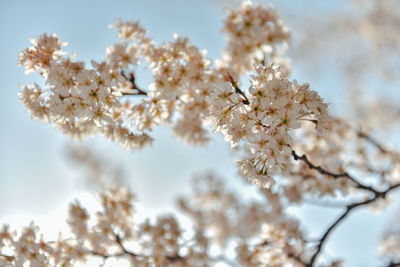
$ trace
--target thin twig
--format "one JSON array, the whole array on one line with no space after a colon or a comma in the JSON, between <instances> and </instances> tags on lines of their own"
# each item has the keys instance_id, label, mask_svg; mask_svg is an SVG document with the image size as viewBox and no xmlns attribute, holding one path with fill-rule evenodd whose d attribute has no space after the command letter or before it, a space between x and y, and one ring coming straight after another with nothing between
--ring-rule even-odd
<instances>
[{"instance_id":1,"label":"thin twig","mask_svg":"<svg viewBox=\"0 0 400 267\"><path fill-rule=\"evenodd\" d=\"M393 156L393 152L392 152L385 148L377 141L368 134L360 130L358 131L356 131L358 136L359 137L366 140L367 141L378 149L382 154L386 154L387 155Z\"/></svg>"},{"instance_id":2,"label":"thin twig","mask_svg":"<svg viewBox=\"0 0 400 267\"><path fill-rule=\"evenodd\" d=\"M116 242L123 252L124 253L129 255L133 257L136 257L141 256L137 254L129 251L126 249L122 242L122 239L118 234L114 233L115 239Z\"/></svg>"},{"instance_id":3,"label":"thin twig","mask_svg":"<svg viewBox=\"0 0 400 267\"><path fill-rule=\"evenodd\" d=\"M123 240L118 234L114 233L115 241L121 250L121 252L113 254L106 254L95 251L92 250L88 251L91 255L102 257L104 259L106 259L116 257L123 257L128 255L134 258L145 258L150 256L140 255L142 254L137 254L128 250L123 244ZM175 262L177 261L184 260L185 258L181 256L177 253L177 254L169 256L165 256L166 259L171 262Z\"/></svg>"},{"instance_id":4,"label":"thin twig","mask_svg":"<svg viewBox=\"0 0 400 267\"><path fill-rule=\"evenodd\" d=\"M91 255L100 257L104 259L105 260L109 258L120 257L127 255L123 253L111 254L106 254L93 250L87 250L88 254L92 254Z\"/></svg>"},{"instance_id":5,"label":"thin twig","mask_svg":"<svg viewBox=\"0 0 400 267\"><path fill-rule=\"evenodd\" d=\"M121 75L128 81L129 81L131 85L131 89L136 91L132 93L126 92L121 93L124 95L147 95L147 92L146 92L138 87L136 84L135 80L136 80L134 73L132 71L129 75L129 77L127 77L124 71L121 71Z\"/></svg>"},{"instance_id":6,"label":"thin twig","mask_svg":"<svg viewBox=\"0 0 400 267\"><path fill-rule=\"evenodd\" d=\"M180 261L184 259L184 257L183 257L178 254L171 256L166 256L166 259L171 262L173 262Z\"/></svg>"},{"instance_id":7,"label":"thin twig","mask_svg":"<svg viewBox=\"0 0 400 267\"><path fill-rule=\"evenodd\" d=\"M235 94L236 93L242 96L245 99L242 99L242 103L246 105L248 105L250 104L249 100L246 95L237 85L236 81L235 81L230 73L226 73L226 79L230 82L232 86L235 90Z\"/></svg>"}]
</instances>

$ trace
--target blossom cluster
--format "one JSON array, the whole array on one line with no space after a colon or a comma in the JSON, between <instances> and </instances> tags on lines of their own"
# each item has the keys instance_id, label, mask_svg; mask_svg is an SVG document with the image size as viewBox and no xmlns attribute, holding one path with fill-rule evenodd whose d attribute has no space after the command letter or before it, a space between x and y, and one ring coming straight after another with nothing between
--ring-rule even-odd
<instances>
[{"instance_id":1,"label":"blossom cluster","mask_svg":"<svg viewBox=\"0 0 400 267\"><path fill-rule=\"evenodd\" d=\"M186 143L205 144L208 140L208 131L204 128L205 120L208 110L208 106L205 99L213 89L214 84L221 79L220 75L211 66L211 60L205 57L207 51L201 51L195 46L189 43L188 38L174 35L174 41L158 46L149 47L144 54L148 62L153 74L154 82L149 85L148 97L133 109L132 116L135 118L139 128L151 127L155 124L162 122L169 123L175 135ZM152 123L147 123L148 120L152 120ZM147 119L140 119L143 117Z\"/></svg>"},{"instance_id":2,"label":"blossom cluster","mask_svg":"<svg viewBox=\"0 0 400 267\"><path fill-rule=\"evenodd\" d=\"M385 257L392 259L392 261L394 261L398 262L400 259L399 254L400 256L400 234L398 222L398 216L396 216L396 220L394 225L393 223L386 232L385 232L380 244L380 253Z\"/></svg>"},{"instance_id":3,"label":"blossom cluster","mask_svg":"<svg viewBox=\"0 0 400 267\"><path fill-rule=\"evenodd\" d=\"M74 56L70 57L62 57L63 52L61 43L57 36L44 34L32 42L34 46L26 49L19 55L20 63L29 71L37 71L46 78L46 88L41 88L38 84L33 85L21 86L20 100L30 112L33 118L45 122L50 122L67 134L80 138L97 133L103 134L109 138L119 142L126 147L139 148L149 143L151 139L145 132L134 133L125 126L121 114L122 104L120 100L122 94L120 86L124 79L117 69L113 69L114 63L100 62L100 63L92 61L92 68L85 67L85 63L81 61L76 61ZM135 49L127 47L123 50L109 52L115 59L115 54L120 53L124 64L136 64L137 59Z\"/></svg>"},{"instance_id":4,"label":"blossom cluster","mask_svg":"<svg viewBox=\"0 0 400 267\"><path fill-rule=\"evenodd\" d=\"M290 266L302 266L309 256L305 248L302 230L297 219L288 215L285 211L278 194L266 189L260 189L261 201L245 201L232 192L218 179L211 173L194 178L193 182L195 195L179 199L179 207L190 216L196 226L195 230L203 235L208 232L213 234L208 238L223 247L228 248L233 244L236 255L235 261L242 266L263 266L267 265L278 266L286 264Z\"/></svg>"},{"instance_id":5,"label":"blossom cluster","mask_svg":"<svg viewBox=\"0 0 400 267\"><path fill-rule=\"evenodd\" d=\"M78 202L71 204L68 221L73 236L48 243L39 235L37 226L31 225L17 234L4 225L0 233L0 266L27 266L71 265L94 258L100 258L105 262L112 259L122 259L136 266L208 266L218 262L224 262L229 265L258 266L315 266L321 263L317 259L330 232L355 208L388 203L388 193L400 187L400 153L370 136L371 129L389 125L399 118L398 108L392 108L385 102L368 105L353 105L357 110L355 121L333 117L328 111L328 105L307 83L301 84L289 77L289 70L282 56L290 40L290 33L274 9L246 1L238 8L229 11L222 31L227 34L227 46L220 59L213 61L187 38L175 34L172 41L157 45L138 22L117 20L111 27L117 30L118 42L108 47L104 61L88 64L64 53L63 44L56 35L43 34L19 55L19 62L28 72L36 72L45 79L44 85L32 84L21 86L20 99L34 119L54 125L65 133L80 138L97 134L103 135L129 149L138 149L151 144L150 132L159 124L167 124L178 138L187 144L205 144L210 140L207 125L211 124L239 154L240 174L257 186L262 199L249 203L228 190L212 175L200 176L194 183L194 194L179 200L179 208L191 219L193 235L184 231L175 216L169 215L142 222L134 220L133 193L123 186L112 185L100 194L101 210L94 213L88 211ZM309 242L297 219L286 213L286 206L315 198L338 196L362 200L342 205L345 211L316 242ZM113 170L99 158L91 158L83 150L70 153L78 163L88 163L88 175L92 183L105 187L107 177L122 174ZM394 230L386 235L383 241L383 253L396 260L399 249L398 231ZM391 9L385 8L368 18L367 32L376 33L383 26L382 14L390 13ZM144 62L154 77L147 87L138 86L137 66ZM397 37L391 38L392 27L385 26L389 34L378 35L384 39L392 39L390 48L397 48ZM240 83L253 71L248 89L243 89ZM328 266L339 266L341 261L332 261ZM375 47L381 47L379 39Z\"/></svg>"},{"instance_id":6,"label":"blossom cluster","mask_svg":"<svg viewBox=\"0 0 400 267\"><path fill-rule=\"evenodd\" d=\"M118 20L112 27L118 31L119 42L107 48L107 56L103 62L91 62L92 68L87 68L84 62L75 60L75 55L70 57L62 50L64 44L54 35L43 34L36 40L32 40L33 46L26 49L19 56L20 64L24 66L27 73L35 71L45 78L45 88L37 84L21 86L20 99L34 119L53 124L67 134L81 138L90 135L101 134L131 149L138 149L152 142L149 132L158 124L165 123L171 127L174 134L188 144L205 144L209 139L206 127L209 103L205 100L223 80L223 73L229 71L238 79L245 71L250 71L255 61L254 54L261 55L278 60L275 53L269 53L288 41L289 36L286 28L272 8L265 8L258 4L247 2L239 8L232 10L225 22L224 30L228 35L228 51L218 63L219 67L214 67L211 60L206 57L206 51L198 48L189 42L188 38L175 35L173 41L158 46L147 34L146 30L137 22ZM139 65L144 60L153 74L154 81L148 87L148 91L142 89L137 86L134 74L126 75L125 72ZM143 96L140 101L125 101L125 95Z\"/></svg>"},{"instance_id":7,"label":"blossom cluster","mask_svg":"<svg viewBox=\"0 0 400 267\"><path fill-rule=\"evenodd\" d=\"M229 190L222 180L210 173L198 176L193 180L193 193L178 200L179 207L191 220L191 227L183 229L178 220L173 215L163 215L154 220L139 221L135 216L134 194L125 187L112 185L99 194L101 209L97 211L89 211L77 201L71 203L67 220L72 233L68 236L61 236L55 241L45 241L38 228L33 224L16 233L5 224L0 231L0 265L7 266L74 266L78 263L85 263L91 266L110 263L119 265L124 262L136 266L211 266L222 261L229 266L241 265L246 266L307 266L313 256L312 244L316 241L308 241L308 236L301 227L299 220L289 214L283 196L290 195L276 187L264 188L256 187L261 198L249 200ZM383 247L386 254L394 253L398 245L392 234L388 234ZM313 263L312 266L340 266L340 260L333 260L323 265ZM80 163L92 165L97 159L89 159L95 155L86 152L88 159ZM71 156L81 159L85 156L75 153Z\"/></svg>"},{"instance_id":8,"label":"blossom cluster","mask_svg":"<svg viewBox=\"0 0 400 267\"><path fill-rule=\"evenodd\" d=\"M99 194L101 210L94 212L89 212L77 201L71 204L67 221L73 235L61 237L55 241L45 241L37 226L32 224L21 231L14 232L5 224L0 231L0 266L74 266L78 263L96 264L100 258L104 264L112 263L117 264L128 263L133 266L210 266L221 261L228 265L263 266L269 264L277 265L303 266L302 261L308 259L298 221L285 213L277 195L264 190L262 200L250 203L242 200L224 187L222 181L210 174L196 178L193 184L194 194L188 199L183 197L179 202L183 212L188 214L192 222L193 231L189 235L183 231L177 219L171 215L160 216L154 221L147 219L143 221L133 220L135 209L133 203L135 198L132 192L126 188L112 186ZM233 245L235 254L227 252Z\"/></svg>"},{"instance_id":9,"label":"blossom cluster","mask_svg":"<svg viewBox=\"0 0 400 267\"><path fill-rule=\"evenodd\" d=\"M28 48L20 54L20 63L29 71L37 71L46 78L47 89L42 89L38 84L23 86L20 95L21 101L31 113L33 118L45 122L51 122L68 134L79 137L100 133L111 139L119 142L129 148L140 148L152 141L146 132L151 131L155 125L163 122L170 123L174 133L188 143L198 143L203 144L208 140L207 133L203 126L208 106L204 100L220 77L211 66L211 60L205 58L205 52L190 44L187 38L174 37L174 41L164 45L156 46L137 23L117 21L115 26L119 32L120 42L107 48L107 60L100 63L92 62L93 69L86 69L84 62L74 61L74 57L60 57L63 53L60 42L56 36L43 35L33 41L34 47ZM138 88L132 74L130 79L125 75L124 70L139 64L139 57L147 61L153 73L155 82L149 86L149 93ZM140 103L122 102L122 95L146 95ZM182 114L179 119L174 118L174 113Z\"/></svg>"},{"instance_id":10,"label":"blossom cluster","mask_svg":"<svg viewBox=\"0 0 400 267\"><path fill-rule=\"evenodd\" d=\"M280 172L288 163L291 158L293 140L291 135L294 130L300 128L303 121L314 122L316 131L321 136L329 127L331 118L327 111L328 106L315 91L311 91L308 84L299 84L295 81L289 81L282 73L277 65L273 64L266 66L259 64L255 66L257 74L250 77L251 84L248 96L241 90L231 76L229 78L231 82L222 87L217 88L209 98L212 119L215 126L215 130L222 133L231 146L236 146L241 140L245 140L245 150L248 151L246 158L241 161L241 170L243 175L258 183L263 184L266 177Z\"/></svg>"},{"instance_id":11,"label":"blossom cluster","mask_svg":"<svg viewBox=\"0 0 400 267\"><path fill-rule=\"evenodd\" d=\"M46 242L38 232L39 228L32 224L24 229L21 233L11 232L8 226L3 226L0 235L0 266L72 266L79 261L85 261L85 257L90 254L107 256L103 253L110 247L116 247L115 238L117 234L127 239L133 234L131 229L133 212L132 201L134 197L132 193L124 188L111 187L100 195L103 210L99 211L95 214L95 222L89 227L90 214L77 202L70 205L69 216L67 220L72 232L73 237L69 238L64 238L60 235L59 239L55 241Z\"/></svg>"},{"instance_id":12,"label":"blossom cluster","mask_svg":"<svg viewBox=\"0 0 400 267\"><path fill-rule=\"evenodd\" d=\"M82 137L99 133L129 148L137 149L151 143L150 133L157 124L166 123L171 127L174 134L188 144L205 144L209 139L206 124L211 121L219 132L234 146L245 139L245 158L240 162L242 175L264 187L270 183L270 176L278 173L289 164L292 146L292 131L301 127L301 122L308 121L314 123L317 133L321 134L329 128L330 118L327 112L327 106L315 91L310 90L308 84L299 84L295 81L289 81L284 66L274 63L267 66L256 63L258 55L262 54L264 59L277 60L277 55L274 51L289 41L288 31L273 8L246 2L230 12L225 22L224 30L228 35L228 49L217 67L213 67L211 59L206 58L206 53L189 42L188 38L175 35L173 41L158 45L148 36L146 30L136 22L118 20L112 27L117 29L119 42L107 48L107 59L101 63L92 62L92 68L86 68L85 63L66 56L62 49L63 45L56 36L43 35L20 55L20 63L29 71L38 71L46 80L46 87L42 89L38 84L25 86L20 93L21 101L31 113L33 118L52 123L70 135ZM146 61L152 72L154 80L145 91L139 87L134 73L126 74L126 70L138 65L141 61ZM244 92L238 86L239 78L253 66L258 74L250 76L251 87ZM136 101L125 100L128 96L141 97Z\"/></svg>"},{"instance_id":13,"label":"blossom cluster","mask_svg":"<svg viewBox=\"0 0 400 267\"><path fill-rule=\"evenodd\" d=\"M223 31L226 32L228 41L226 48L219 63L222 67L228 69L234 77L240 77L242 74L253 70L253 64L263 62L267 57L274 61L283 63L281 55L285 50L290 40L290 35L288 29L279 17L273 6L265 7L259 4L248 1L244 1L239 8L230 10L226 18L225 18Z\"/></svg>"}]
</instances>

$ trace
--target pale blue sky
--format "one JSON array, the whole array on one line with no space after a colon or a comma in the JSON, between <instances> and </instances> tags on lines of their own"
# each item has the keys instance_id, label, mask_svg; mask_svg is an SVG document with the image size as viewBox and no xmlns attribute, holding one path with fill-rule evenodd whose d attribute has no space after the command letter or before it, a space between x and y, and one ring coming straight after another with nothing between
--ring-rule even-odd
<instances>
[{"instance_id":1,"label":"pale blue sky","mask_svg":"<svg viewBox=\"0 0 400 267\"><path fill-rule=\"evenodd\" d=\"M187 0L151 1L81 1L74 0L66 1L57 0L49 1L14 1L0 0L0 35L2 40L0 44L0 76L2 81L0 115L0 219L15 214L45 214L57 208L60 202L65 201L75 192L83 189L79 182L80 173L70 169L70 165L65 161L64 150L70 140L49 126L31 120L18 100L18 84L32 82L39 77L33 75L25 76L22 68L16 65L18 52L30 44L28 40L44 32L55 33L64 41L68 42L67 52L77 52L78 58L88 61L92 59L101 60L105 54L105 47L116 41L115 32L107 27L118 18L140 20L142 25L147 29L157 42L171 39L173 33L187 35L193 43L208 50L209 57L216 59L224 45L224 38L220 32L223 16L221 5L212 0L204 1ZM144 205L153 209L163 210L173 205L175 195L187 193L188 180L192 174L203 170L214 169L227 178L227 182L237 183L236 171L227 145L219 135L207 149L187 147L175 140L166 128L161 128L155 131L156 141L153 147L139 152L129 152L100 138L96 138L87 142L95 147L101 153L123 163L132 180L132 186ZM329 240L326 255L339 255L348 260L346 266L377 266L379 261L375 256L375 243L379 233L383 228L386 215L377 217L366 211L354 213L350 220L345 222ZM326 12L334 8L341 8L342 1L313 1L288 0L284 1L274 1L290 23L308 14L309 7ZM337 216L339 211L329 211L325 212L308 209L301 212L308 225L316 232L321 231ZM336 77L328 76L321 81L315 81L313 88L318 91L330 101L335 101L335 89L331 83ZM300 81L311 82L305 72L294 69L294 77ZM142 77L141 83L146 85L149 81ZM322 84L328 81L329 86ZM340 96L336 100L340 104Z\"/></svg>"}]
</instances>

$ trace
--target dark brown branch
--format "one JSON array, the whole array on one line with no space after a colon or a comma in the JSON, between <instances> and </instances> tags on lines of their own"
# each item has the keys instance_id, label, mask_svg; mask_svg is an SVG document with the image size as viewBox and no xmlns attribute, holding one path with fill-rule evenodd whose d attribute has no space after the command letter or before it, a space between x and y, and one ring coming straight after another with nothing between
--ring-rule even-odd
<instances>
[{"instance_id":1,"label":"dark brown branch","mask_svg":"<svg viewBox=\"0 0 400 267\"><path fill-rule=\"evenodd\" d=\"M128 251L123 244L122 241L121 237L117 234L114 233L115 239L116 242L123 252L125 254L129 255L133 257L136 257L141 256L137 254L132 252Z\"/></svg>"},{"instance_id":2,"label":"dark brown branch","mask_svg":"<svg viewBox=\"0 0 400 267\"><path fill-rule=\"evenodd\" d=\"M323 175L329 176L335 179L340 178L346 178L350 180L356 184L357 188L362 189L374 194L374 196L368 200L347 205L345 212L343 212L341 216L337 218L325 232L320 239L317 246L316 250L310 259L309 263L305 266L310 267L314 266L317 257L321 251L325 242L332 231L356 208L367 205L381 198L385 198L387 194L391 191L400 187L400 183L390 186L384 191L379 191L370 186L363 185L359 182L353 177L346 172L340 173L334 173L327 170L310 162L306 155L299 156L293 149L292 151L292 155L295 160L300 160L304 162L309 168L317 171Z\"/></svg>"},{"instance_id":3,"label":"dark brown branch","mask_svg":"<svg viewBox=\"0 0 400 267\"><path fill-rule=\"evenodd\" d=\"M230 73L226 73L225 78L230 82L232 86L235 90L235 94L236 93L242 96L245 99L242 99L242 103L246 105L248 105L250 104L249 100L246 95L237 85L236 81L235 81Z\"/></svg>"},{"instance_id":4,"label":"dark brown branch","mask_svg":"<svg viewBox=\"0 0 400 267\"><path fill-rule=\"evenodd\" d=\"M385 267L393 267L400 266L400 262L396 262L392 261Z\"/></svg>"},{"instance_id":5,"label":"dark brown branch","mask_svg":"<svg viewBox=\"0 0 400 267\"><path fill-rule=\"evenodd\" d=\"M119 257L130 256L134 258L138 257L141 258L145 258L150 256L140 255L142 254L137 254L126 249L127 248L123 245L123 241L122 239L118 234L114 233L115 241L121 250L121 252L120 253L110 254L106 254L95 251L89 250L91 251L87 251L92 255L101 257L104 259L112 258L115 257ZM169 256L165 256L166 259L171 262L175 262L186 259L178 254L174 254L176 255Z\"/></svg>"},{"instance_id":6,"label":"dark brown branch","mask_svg":"<svg viewBox=\"0 0 400 267\"><path fill-rule=\"evenodd\" d=\"M114 233L116 243L117 243L123 252L125 254L129 255L133 257L146 257L142 255L141 255L128 251L125 247L122 242L122 238L117 234ZM164 257L168 260L168 261L173 262L184 260L184 257L180 256L177 252L175 255L167 256Z\"/></svg>"},{"instance_id":7,"label":"dark brown branch","mask_svg":"<svg viewBox=\"0 0 400 267\"><path fill-rule=\"evenodd\" d=\"M348 207L347 207L345 212L329 227L319 241L316 250L312 256L309 263L305 266L310 267L312 267L313 266L316 259L322 249L323 246L326 240L329 235L340 222L350 213L353 208L351 209Z\"/></svg>"},{"instance_id":8,"label":"dark brown branch","mask_svg":"<svg viewBox=\"0 0 400 267\"><path fill-rule=\"evenodd\" d=\"M125 95L147 95L147 92L146 92L138 87L136 84L135 80L136 80L134 73L132 71L129 75L129 77L127 77L124 71L121 71L121 75L128 81L129 81L131 85L131 89L135 91L131 93L127 92L123 92L122 94Z\"/></svg>"},{"instance_id":9,"label":"dark brown branch","mask_svg":"<svg viewBox=\"0 0 400 267\"><path fill-rule=\"evenodd\" d=\"M91 255L100 257L104 259L112 258L117 257L121 257L127 255L124 253L110 254L106 254L102 253L92 250L87 250L88 254L92 254Z\"/></svg>"},{"instance_id":10,"label":"dark brown branch","mask_svg":"<svg viewBox=\"0 0 400 267\"><path fill-rule=\"evenodd\" d=\"M168 261L173 262L179 261L184 259L185 258L177 254L176 255L170 256L166 256L166 258Z\"/></svg>"},{"instance_id":11,"label":"dark brown branch","mask_svg":"<svg viewBox=\"0 0 400 267\"><path fill-rule=\"evenodd\" d=\"M310 259L309 263L305 266L310 267L314 266L315 261L317 257L321 251L330 233L356 208L368 205L368 204L372 203L381 198L385 198L387 194L391 191L396 189L400 187L400 183L389 187L389 188L384 191L379 192L378 190L374 197L364 201L351 204L347 205L344 213L334 221L331 225L325 232L320 239L318 243L316 251L314 253Z\"/></svg>"},{"instance_id":12,"label":"dark brown branch","mask_svg":"<svg viewBox=\"0 0 400 267\"><path fill-rule=\"evenodd\" d=\"M106 254L95 251L89 250L91 251L88 251L90 254L101 257L104 259L106 259L116 257L123 257L128 255L135 258L138 257L145 257L147 256L137 254L127 250L123 244L122 241L122 239L118 234L114 233L113 234L115 238L115 241L121 250L121 252L120 253L110 254Z\"/></svg>"},{"instance_id":13,"label":"dark brown branch","mask_svg":"<svg viewBox=\"0 0 400 267\"><path fill-rule=\"evenodd\" d=\"M245 94L240 88L236 86L235 89L235 93L237 93L243 96L244 98L242 102L243 104L248 105L250 104L249 100Z\"/></svg>"},{"instance_id":14,"label":"dark brown branch","mask_svg":"<svg viewBox=\"0 0 400 267\"><path fill-rule=\"evenodd\" d=\"M143 95L147 95L147 93L143 93L129 92L121 92L123 96L136 96Z\"/></svg>"},{"instance_id":15,"label":"dark brown branch","mask_svg":"<svg viewBox=\"0 0 400 267\"><path fill-rule=\"evenodd\" d=\"M350 180L355 183L357 188L365 190L371 192L375 195L381 193L370 186L367 186L362 184L349 174L346 172L338 173L334 173L327 170L310 162L306 155L299 156L293 149L292 151L292 155L295 160L300 160L304 162L311 169L317 170L320 174L324 175L329 176L335 179L342 178L346 178Z\"/></svg>"}]
</instances>

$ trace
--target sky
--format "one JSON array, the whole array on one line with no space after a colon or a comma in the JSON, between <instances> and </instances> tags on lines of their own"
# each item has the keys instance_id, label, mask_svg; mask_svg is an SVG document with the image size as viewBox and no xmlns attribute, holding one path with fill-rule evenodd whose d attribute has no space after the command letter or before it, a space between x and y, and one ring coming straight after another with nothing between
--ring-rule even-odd
<instances>
[{"instance_id":1,"label":"sky","mask_svg":"<svg viewBox=\"0 0 400 267\"><path fill-rule=\"evenodd\" d=\"M68 42L67 52L77 52L78 58L87 61L104 59L106 47L117 41L115 31L108 28L117 18L139 20L157 42L172 39L173 33L188 36L198 47L207 49L209 58L217 59L224 46L224 37L220 31L224 14L222 6L230 1L196 0L143 1L131 0L105 1L97 0L79 1L75 0L65 1L14 1L0 0L0 34L2 38L0 53L0 76L2 81L0 115L0 224L9 223L16 228L28 224L33 219L44 228L50 229L53 225L61 225L66 215L67 204L76 197L91 202L95 201L82 182L82 173L72 168L65 155L66 148L72 144L70 139L51 127L31 120L17 98L18 85L39 80L37 75L24 75L23 67L17 66L17 54L30 44L28 39L44 32L57 34L62 41ZM136 152L127 151L101 137L84 140L84 144L94 147L96 152L122 165L130 178L129 183L150 215L171 210L176 196L188 193L190 178L193 174L207 170L215 170L232 185L239 184L229 147L220 135L213 137L213 142L206 148L188 147L175 140L166 127L160 127L154 132L155 140L153 147ZM381 232L386 226L389 211L377 216L364 210L355 212L350 220L343 223L329 240L325 253L329 256L338 256L347 260L346 266L378 266L375 245ZM309 7L325 12L339 8L346 1L318 1L282 0L275 2L285 21L292 22L308 14ZM341 211L315 208L294 208L293 212L301 216L314 234L322 231ZM340 97L336 96L331 81L336 80L333 74L312 83L317 91L330 102L340 104ZM300 81L309 82L313 77L300 69L294 68L293 76ZM149 83L148 77L139 78L139 83L145 84ZM58 229L52 228L53 233Z\"/></svg>"}]
</instances>

